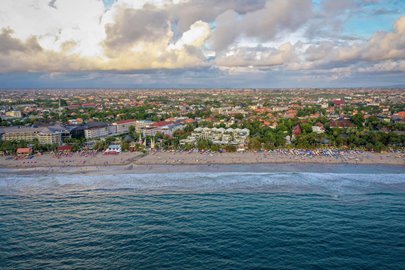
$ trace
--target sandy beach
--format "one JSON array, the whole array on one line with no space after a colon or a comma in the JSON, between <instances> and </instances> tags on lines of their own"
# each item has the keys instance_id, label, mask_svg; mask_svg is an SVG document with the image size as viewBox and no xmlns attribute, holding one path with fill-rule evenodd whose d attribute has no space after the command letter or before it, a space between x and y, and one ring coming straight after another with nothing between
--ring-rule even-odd
<instances>
[{"instance_id":1,"label":"sandy beach","mask_svg":"<svg viewBox=\"0 0 405 270\"><path fill-rule=\"evenodd\" d=\"M7 168L25 169L30 168L52 168L99 167L129 165L174 165L241 164L291 163L296 163L303 164L308 163L331 164L372 164L401 165L405 166L405 157L404 153L395 152L383 153L378 153L355 151L326 152L328 154L317 154L309 153L304 150L274 150L276 151L260 152L226 153L194 152L153 152L148 154L144 154L139 152L127 152L116 155L104 155L100 153L89 154L77 153L56 156L52 154L46 154L26 159L15 159L11 157L0 157L0 167Z\"/></svg>"},{"instance_id":2,"label":"sandy beach","mask_svg":"<svg viewBox=\"0 0 405 270\"><path fill-rule=\"evenodd\" d=\"M215 153L161 152L152 153L139 159L134 163L139 164L245 164L268 163L311 163L334 164L346 163L349 164L375 164L398 165L405 165L405 157L403 154L391 153L381 153L361 152L344 154L333 156L315 156L291 153L285 153L275 151L271 152L254 152L232 153Z\"/></svg>"},{"instance_id":3,"label":"sandy beach","mask_svg":"<svg viewBox=\"0 0 405 270\"><path fill-rule=\"evenodd\" d=\"M137 152L126 152L118 155L103 155L102 153L90 154L92 153L84 154L76 153L54 156L56 155L50 154L36 155L31 158L17 159L10 157L0 157L0 167L11 168L23 168L66 167L83 167L106 166L126 165L131 163L142 156L143 156L143 153Z\"/></svg>"}]
</instances>

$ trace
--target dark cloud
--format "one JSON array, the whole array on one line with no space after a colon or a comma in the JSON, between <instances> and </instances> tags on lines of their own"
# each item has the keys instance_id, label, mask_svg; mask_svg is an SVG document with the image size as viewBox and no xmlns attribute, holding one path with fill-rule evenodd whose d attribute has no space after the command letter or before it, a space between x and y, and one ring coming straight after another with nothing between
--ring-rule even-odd
<instances>
[{"instance_id":1,"label":"dark cloud","mask_svg":"<svg viewBox=\"0 0 405 270\"><path fill-rule=\"evenodd\" d=\"M25 43L20 40L12 36L13 32L12 30L8 29L3 29L1 34L0 35L0 54L7 54L14 51L40 51L41 49L40 45L38 43L36 38L35 37L28 39Z\"/></svg>"},{"instance_id":2,"label":"dark cloud","mask_svg":"<svg viewBox=\"0 0 405 270\"><path fill-rule=\"evenodd\" d=\"M311 0L292 0L290 1L278 0L267 1L265 8L246 13L242 16L234 11L227 12L217 17L216 24L216 30L211 41L215 50L224 50L230 45L239 37L246 37L255 38L261 41L267 41L277 37L279 35L292 32L303 26L312 16L312 4Z\"/></svg>"},{"instance_id":3,"label":"dark cloud","mask_svg":"<svg viewBox=\"0 0 405 270\"><path fill-rule=\"evenodd\" d=\"M168 10L171 16L172 21L176 22L178 31L183 32L187 30L194 22L200 20L208 22L214 21L216 17L225 12L229 10L232 10L239 14L243 15L250 12L261 9L265 6L267 0L220 0L222 1L214 0L195 0L176 5L171 6Z\"/></svg>"},{"instance_id":4,"label":"dark cloud","mask_svg":"<svg viewBox=\"0 0 405 270\"><path fill-rule=\"evenodd\" d=\"M55 5L57 0L51 0L48 4L48 6L52 8L57 9L56 5Z\"/></svg>"},{"instance_id":5,"label":"dark cloud","mask_svg":"<svg viewBox=\"0 0 405 270\"><path fill-rule=\"evenodd\" d=\"M116 18L114 23L106 26L106 32L107 36L105 41L105 45L110 48L117 49L130 45L137 41L143 40L148 41L153 41L161 38L161 37L166 35L169 28L168 15L166 11L148 6L141 10L126 8L119 8Z\"/></svg>"}]
</instances>

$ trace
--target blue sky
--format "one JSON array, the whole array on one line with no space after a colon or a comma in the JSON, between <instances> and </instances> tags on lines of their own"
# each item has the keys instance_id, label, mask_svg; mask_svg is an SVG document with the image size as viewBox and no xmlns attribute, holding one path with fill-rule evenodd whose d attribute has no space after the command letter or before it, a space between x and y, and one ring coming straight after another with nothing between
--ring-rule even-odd
<instances>
[{"instance_id":1,"label":"blue sky","mask_svg":"<svg viewBox=\"0 0 405 270\"><path fill-rule=\"evenodd\" d=\"M331 87L382 87L405 86L405 0L253 0L249 1L235 0L135 0L23 0L19 1L5 0L0 9L0 88L77 88L81 87L108 88L142 88L249 87L256 88Z\"/></svg>"}]
</instances>

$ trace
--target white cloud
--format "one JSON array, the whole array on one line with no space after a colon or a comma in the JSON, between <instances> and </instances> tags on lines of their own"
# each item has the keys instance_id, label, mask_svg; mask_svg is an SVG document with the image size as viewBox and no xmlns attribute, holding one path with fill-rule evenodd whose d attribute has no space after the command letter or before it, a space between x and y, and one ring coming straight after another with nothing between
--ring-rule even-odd
<instances>
[{"instance_id":1,"label":"white cloud","mask_svg":"<svg viewBox=\"0 0 405 270\"><path fill-rule=\"evenodd\" d=\"M256 72L265 70L312 71L318 74L335 74L329 78L345 77L354 72L403 72L405 56L405 16L399 18L391 32L383 31L375 33L367 40L342 41L313 39L305 36L309 22L330 21L321 16L315 17L311 0L253 0L249 1L237 0L136 0L118 0L107 10L101 0L3 0L0 9L0 72L17 71L46 71L55 72L79 70L127 70L187 68L191 67L212 66L231 72ZM322 12L339 9L361 8L356 1L347 0L340 3L326 2Z\"/></svg>"}]
</instances>

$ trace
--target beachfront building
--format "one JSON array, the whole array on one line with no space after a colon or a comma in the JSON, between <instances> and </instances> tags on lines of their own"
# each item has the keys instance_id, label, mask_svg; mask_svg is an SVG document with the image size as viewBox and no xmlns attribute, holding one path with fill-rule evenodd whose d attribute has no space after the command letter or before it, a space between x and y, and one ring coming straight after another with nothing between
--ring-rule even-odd
<instances>
[{"instance_id":1,"label":"beachfront building","mask_svg":"<svg viewBox=\"0 0 405 270\"><path fill-rule=\"evenodd\" d=\"M116 144L112 144L105 150L105 154L117 154L121 153L122 150L120 145Z\"/></svg>"},{"instance_id":2,"label":"beachfront building","mask_svg":"<svg viewBox=\"0 0 405 270\"><path fill-rule=\"evenodd\" d=\"M243 129L235 128L237 129L230 128L226 129L222 128L206 128L208 127L203 128L199 127L200 128L196 128L188 138L180 141L180 144L184 145L187 144L194 144L198 142L198 140L202 139L211 141L213 144L224 145L245 145L249 137L250 133L249 129Z\"/></svg>"},{"instance_id":3,"label":"beachfront building","mask_svg":"<svg viewBox=\"0 0 405 270\"><path fill-rule=\"evenodd\" d=\"M61 126L55 125L57 126L49 126L45 128L42 128L38 134L37 135L38 139L41 144L56 144L61 145L65 139L70 138L70 134L68 130L65 128Z\"/></svg>"},{"instance_id":4,"label":"beachfront building","mask_svg":"<svg viewBox=\"0 0 405 270\"><path fill-rule=\"evenodd\" d=\"M93 139L100 138L117 135L117 128L116 126L101 122L91 122L93 123L88 123L86 129L84 130L84 134L86 139Z\"/></svg>"},{"instance_id":5,"label":"beachfront building","mask_svg":"<svg viewBox=\"0 0 405 270\"><path fill-rule=\"evenodd\" d=\"M19 126L15 127L6 127L0 128L0 133L2 142L3 141L32 141L37 138L37 134L38 134L40 130L39 128L27 127L22 127Z\"/></svg>"},{"instance_id":6,"label":"beachfront building","mask_svg":"<svg viewBox=\"0 0 405 270\"><path fill-rule=\"evenodd\" d=\"M154 136L158 133L159 133L172 137L174 132L177 130L184 128L184 126L175 122L161 121L160 122L156 122L151 125L150 135L153 136Z\"/></svg>"},{"instance_id":7,"label":"beachfront building","mask_svg":"<svg viewBox=\"0 0 405 270\"><path fill-rule=\"evenodd\" d=\"M69 138L70 134L68 130L61 126L55 125L56 126L38 127L20 127L22 126L14 127L4 127L0 129L0 136L2 141L27 141L31 142L37 139L40 144L56 144L61 145L64 139Z\"/></svg>"},{"instance_id":8,"label":"beachfront building","mask_svg":"<svg viewBox=\"0 0 405 270\"><path fill-rule=\"evenodd\" d=\"M117 131L116 130L117 135L125 134L129 133L129 127L132 126L136 127L136 122L138 121L131 119L127 120L125 120L119 121L115 123L111 124L115 126Z\"/></svg>"},{"instance_id":9,"label":"beachfront building","mask_svg":"<svg viewBox=\"0 0 405 270\"><path fill-rule=\"evenodd\" d=\"M135 129L137 133L139 133L144 129L150 128L153 123L152 121L148 120L137 120L135 124Z\"/></svg>"},{"instance_id":10,"label":"beachfront building","mask_svg":"<svg viewBox=\"0 0 405 270\"><path fill-rule=\"evenodd\" d=\"M26 148L17 148L16 152L17 154L17 156L22 157L28 156L32 154L32 148L28 147Z\"/></svg>"}]
</instances>

